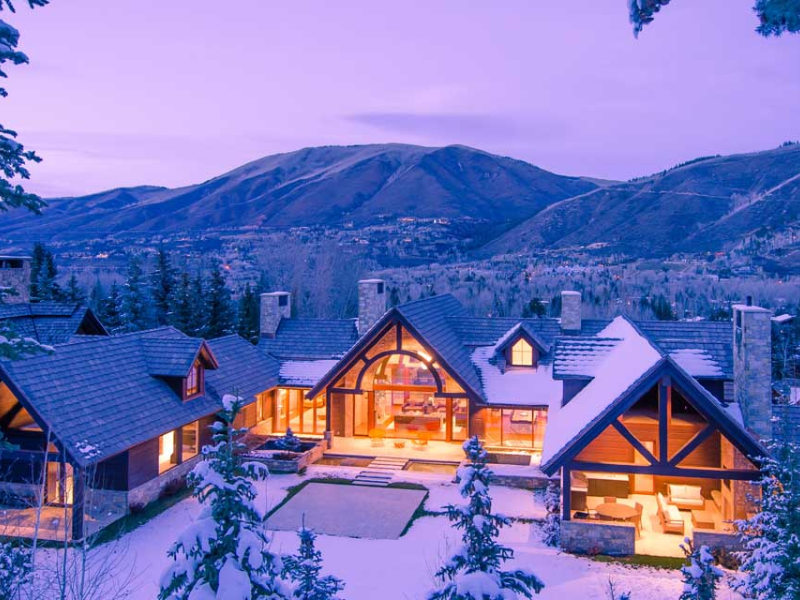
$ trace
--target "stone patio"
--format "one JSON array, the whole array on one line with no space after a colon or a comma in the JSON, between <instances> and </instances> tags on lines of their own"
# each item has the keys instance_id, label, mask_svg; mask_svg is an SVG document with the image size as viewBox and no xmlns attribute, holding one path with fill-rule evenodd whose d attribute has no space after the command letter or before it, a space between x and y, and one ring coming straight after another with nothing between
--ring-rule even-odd
<instances>
[{"instance_id":1,"label":"stone patio","mask_svg":"<svg viewBox=\"0 0 800 600\"><path fill-rule=\"evenodd\" d=\"M395 488L383 488L312 482L307 485L268 518L267 529L289 531L298 529L301 525L305 514L305 525L320 534L371 539L398 539L426 495L427 491Z\"/></svg>"}]
</instances>

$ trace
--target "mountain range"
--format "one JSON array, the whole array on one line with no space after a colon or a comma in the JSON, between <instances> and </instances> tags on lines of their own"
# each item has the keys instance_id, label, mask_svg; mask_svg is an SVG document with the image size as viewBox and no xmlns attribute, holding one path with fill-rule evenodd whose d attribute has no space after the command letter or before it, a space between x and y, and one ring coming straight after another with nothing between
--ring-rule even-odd
<instances>
[{"instance_id":1,"label":"mountain range","mask_svg":"<svg viewBox=\"0 0 800 600\"><path fill-rule=\"evenodd\" d=\"M477 252L487 255L537 249L565 249L590 246L651 257L673 253L721 250L757 232L782 230L800 220L800 145L794 144L763 152L699 159L651 176L624 183L554 174L525 162L462 146L432 148L397 144L316 147L265 157L199 184L176 189L150 186L122 188L80 197L51 199L42 217L16 210L0 219L0 236L10 239L82 240L124 233L144 234L317 225L362 227L398 217L475 218L487 224L489 242Z\"/></svg>"}]
</instances>

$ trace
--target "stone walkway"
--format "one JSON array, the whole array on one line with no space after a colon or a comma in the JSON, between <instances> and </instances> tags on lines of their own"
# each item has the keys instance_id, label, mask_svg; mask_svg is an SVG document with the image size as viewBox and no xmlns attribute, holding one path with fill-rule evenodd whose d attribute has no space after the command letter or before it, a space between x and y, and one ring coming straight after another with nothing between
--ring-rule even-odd
<instances>
[{"instance_id":1,"label":"stone walkway","mask_svg":"<svg viewBox=\"0 0 800 600\"><path fill-rule=\"evenodd\" d=\"M267 528L273 530L295 530L300 527L304 514L306 526L320 534L371 539L398 539L426 495L426 491L392 488L386 488L320 483L309 483L268 519Z\"/></svg>"}]
</instances>

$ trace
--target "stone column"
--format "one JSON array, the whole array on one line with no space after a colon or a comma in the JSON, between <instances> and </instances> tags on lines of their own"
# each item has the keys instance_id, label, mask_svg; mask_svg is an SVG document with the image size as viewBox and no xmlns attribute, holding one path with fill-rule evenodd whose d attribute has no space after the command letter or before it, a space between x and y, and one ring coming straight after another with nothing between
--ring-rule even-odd
<instances>
[{"instance_id":1,"label":"stone column","mask_svg":"<svg viewBox=\"0 0 800 600\"><path fill-rule=\"evenodd\" d=\"M745 426L761 440L769 440L772 436L772 375L771 312L761 307L745 305L734 305L733 310L733 326L734 400L740 405Z\"/></svg>"},{"instance_id":2,"label":"stone column","mask_svg":"<svg viewBox=\"0 0 800 600\"><path fill-rule=\"evenodd\" d=\"M379 279L367 279L358 281L358 334L362 335L379 320L386 312L387 301L386 297L385 282Z\"/></svg>"},{"instance_id":3,"label":"stone column","mask_svg":"<svg viewBox=\"0 0 800 600\"><path fill-rule=\"evenodd\" d=\"M561 329L565 332L580 332L582 325L582 300L581 293L576 291L562 291L561 296Z\"/></svg>"},{"instance_id":4,"label":"stone column","mask_svg":"<svg viewBox=\"0 0 800 600\"><path fill-rule=\"evenodd\" d=\"M273 292L260 294L260 335L267 337L275 337L282 318L290 318L291 314L291 294L287 292Z\"/></svg>"}]
</instances>

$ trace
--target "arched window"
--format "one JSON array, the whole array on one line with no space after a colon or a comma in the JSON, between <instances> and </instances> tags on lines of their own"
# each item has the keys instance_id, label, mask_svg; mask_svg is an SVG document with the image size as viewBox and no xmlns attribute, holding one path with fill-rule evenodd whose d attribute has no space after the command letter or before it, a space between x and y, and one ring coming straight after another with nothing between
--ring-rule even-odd
<instances>
[{"instance_id":1,"label":"arched window","mask_svg":"<svg viewBox=\"0 0 800 600\"><path fill-rule=\"evenodd\" d=\"M524 339L521 338L512 345L510 354L511 360L510 364L513 366L526 366L530 367L534 365L533 347Z\"/></svg>"}]
</instances>

